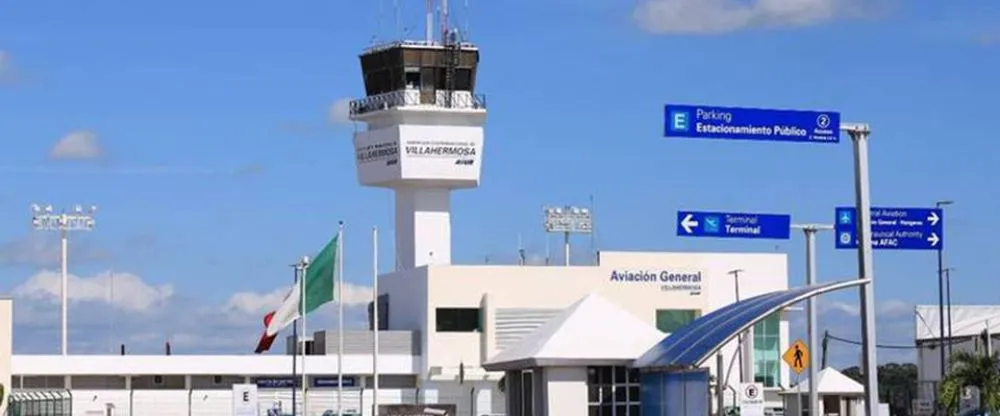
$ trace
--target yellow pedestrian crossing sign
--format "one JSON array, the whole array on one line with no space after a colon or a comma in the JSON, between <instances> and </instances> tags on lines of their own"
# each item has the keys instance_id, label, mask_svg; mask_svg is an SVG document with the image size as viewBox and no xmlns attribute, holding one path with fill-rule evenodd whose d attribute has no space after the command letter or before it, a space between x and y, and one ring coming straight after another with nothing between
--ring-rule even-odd
<instances>
[{"instance_id":1,"label":"yellow pedestrian crossing sign","mask_svg":"<svg viewBox=\"0 0 1000 416\"><path fill-rule=\"evenodd\" d=\"M782 358L789 367L798 374L801 374L809 365L810 359L810 355L808 347L802 340L796 340L783 355Z\"/></svg>"}]
</instances>

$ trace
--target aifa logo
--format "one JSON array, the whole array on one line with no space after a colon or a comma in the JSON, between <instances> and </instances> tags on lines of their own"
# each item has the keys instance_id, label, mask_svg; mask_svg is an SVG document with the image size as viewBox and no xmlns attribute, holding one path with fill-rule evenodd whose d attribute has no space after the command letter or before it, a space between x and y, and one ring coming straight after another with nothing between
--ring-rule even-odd
<instances>
[{"instance_id":1,"label":"aifa logo","mask_svg":"<svg viewBox=\"0 0 1000 416\"><path fill-rule=\"evenodd\" d=\"M671 131L681 132L685 132L690 130L690 113L686 111L674 110L669 112L669 125Z\"/></svg>"}]
</instances>

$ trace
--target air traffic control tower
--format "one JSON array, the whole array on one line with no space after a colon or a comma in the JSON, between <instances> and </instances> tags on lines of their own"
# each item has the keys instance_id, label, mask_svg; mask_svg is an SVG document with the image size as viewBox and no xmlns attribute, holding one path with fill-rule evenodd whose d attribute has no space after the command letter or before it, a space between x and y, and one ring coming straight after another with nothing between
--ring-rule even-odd
<instances>
[{"instance_id":1,"label":"air traffic control tower","mask_svg":"<svg viewBox=\"0 0 1000 416\"><path fill-rule=\"evenodd\" d=\"M394 189L395 203L395 253L397 270L451 263L451 226L450 195L452 190L477 187L480 179L486 116L485 98L474 93L480 51L472 44L463 41L459 32L441 24L440 39L434 39L429 28L425 41L400 41L367 49L359 56L367 96L350 103L351 120L366 124L366 129L353 134L358 178L361 185ZM428 28L433 27L432 15L428 13ZM447 12L442 14L442 22L447 22Z\"/></svg>"}]
</instances>

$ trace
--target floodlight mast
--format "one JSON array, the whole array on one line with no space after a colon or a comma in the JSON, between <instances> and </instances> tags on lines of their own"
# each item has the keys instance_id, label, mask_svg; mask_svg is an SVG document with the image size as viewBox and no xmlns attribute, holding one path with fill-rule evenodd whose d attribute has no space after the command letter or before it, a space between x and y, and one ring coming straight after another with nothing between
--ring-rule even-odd
<instances>
[{"instance_id":1,"label":"floodlight mast","mask_svg":"<svg viewBox=\"0 0 1000 416\"><path fill-rule=\"evenodd\" d=\"M86 209L77 203L71 211L54 212L52 205L31 204L32 216L31 224L34 229L40 231L59 231L61 243L61 355L66 356L68 352L68 235L70 231L91 231L96 227L95 215L98 207L92 205Z\"/></svg>"},{"instance_id":2,"label":"floodlight mast","mask_svg":"<svg viewBox=\"0 0 1000 416\"><path fill-rule=\"evenodd\" d=\"M564 237L564 249L565 265L570 267L570 233L588 234L592 232L593 226L593 219L591 209L572 206L567 206L563 207L544 207L544 226L547 233L563 233Z\"/></svg>"}]
</instances>

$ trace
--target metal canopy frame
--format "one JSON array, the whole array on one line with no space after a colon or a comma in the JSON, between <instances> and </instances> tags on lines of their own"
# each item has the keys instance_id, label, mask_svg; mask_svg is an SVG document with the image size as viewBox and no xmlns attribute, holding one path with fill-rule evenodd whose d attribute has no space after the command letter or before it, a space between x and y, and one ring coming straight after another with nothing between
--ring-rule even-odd
<instances>
[{"instance_id":1,"label":"metal canopy frame","mask_svg":"<svg viewBox=\"0 0 1000 416\"><path fill-rule=\"evenodd\" d=\"M852 279L841 281L819 284L763 294L731 304L698 318L667 337L633 362L633 367L650 370L688 368L699 367L726 344L736 337L767 317L801 301L829 292L871 283L869 279Z\"/></svg>"}]
</instances>

